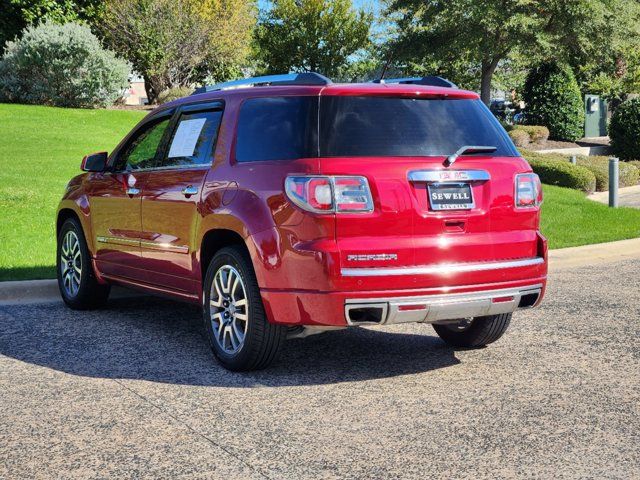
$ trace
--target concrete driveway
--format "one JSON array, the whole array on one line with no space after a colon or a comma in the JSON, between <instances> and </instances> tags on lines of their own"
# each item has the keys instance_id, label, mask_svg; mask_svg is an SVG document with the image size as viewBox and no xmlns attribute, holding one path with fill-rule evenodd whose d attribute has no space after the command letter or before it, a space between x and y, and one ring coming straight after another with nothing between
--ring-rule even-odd
<instances>
[{"instance_id":1,"label":"concrete driveway","mask_svg":"<svg viewBox=\"0 0 640 480\"><path fill-rule=\"evenodd\" d=\"M279 362L270 370L249 374L230 374L216 365L202 340L197 309L158 299L118 299L102 312L74 313L59 305L0 306L0 478L417 478L640 478L640 260L625 261L553 272L546 301L542 308L517 314L506 337L486 350L456 351L441 343L427 324L335 332L290 342Z\"/></svg>"}]
</instances>

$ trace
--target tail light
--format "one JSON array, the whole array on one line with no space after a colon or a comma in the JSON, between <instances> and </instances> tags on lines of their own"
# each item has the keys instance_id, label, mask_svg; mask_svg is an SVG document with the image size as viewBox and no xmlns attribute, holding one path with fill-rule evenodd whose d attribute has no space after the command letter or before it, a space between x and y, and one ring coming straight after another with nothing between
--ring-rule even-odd
<instances>
[{"instance_id":1,"label":"tail light","mask_svg":"<svg viewBox=\"0 0 640 480\"><path fill-rule=\"evenodd\" d=\"M516 208L527 208L536 207L542 204L543 196L541 184L538 175L531 173L521 174L516 175L515 184L515 204Z\"/></svg>"},{"instance_id":2,"label":"tail light","mask_svg":"<svg viewBox=\"0 0 640 480\"><path fill-rule=\"evenodd\" d=\"M289 199L296 205L305 210L316 213L353 212L373 212L373 204L370 189L366 178L358 176L288 176L285 181L285 191Z\"/></svg>"}]
</instances>

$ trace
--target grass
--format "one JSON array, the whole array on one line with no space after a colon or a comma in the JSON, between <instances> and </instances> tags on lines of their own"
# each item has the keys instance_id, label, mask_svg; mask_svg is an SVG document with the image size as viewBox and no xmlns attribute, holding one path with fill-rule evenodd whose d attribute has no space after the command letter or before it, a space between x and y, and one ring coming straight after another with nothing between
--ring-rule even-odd
<instances>
[{"instance_id":1,"label":"grass","mask_svg":"<svg viewBox=\"0 0 640 480\"><path fill-rule=\"evenodd\" d=\"M110 151L145 114L139 111L66 109L47 107L0 104L0 281L41 278L53 278L55 274L55 211L68 181L80 172L80 163L83 156L88 153L104 150Z\"/></svg>"},{"instance_id":2,"label":"grass","mask_svg":"<svg viewBox=\"0 0 640 480\"><path fill-rule=\"evenodd\" d=\"M79 167L82 156L88 153L103 150L111 150L118 142L143 116L143 111L61 109L46 107L0 104L0 281L43 278L53 278L55 274L55 211L68 180L80 172ZM543 207L542 230L549 240L550 248L558 248L640 237L640 210L622 208L615 210L586 199L579 191L544 185L545 201Z\"/></svg>"},{"instance_id":3,"label":"grass","mask_svg":"<svg viewBox=\"0 0 640 480\"><path fill-rule=\"evenodd\" d=\"M544 184L543 189L545 197L542 209L542 220L541 230L548 239L550 248L554 249L640 237L640 210L631 208L621 208L613 209L604 204L599 203L586 199L584 193L574 190Z\"/></svg>"}]
</instances>

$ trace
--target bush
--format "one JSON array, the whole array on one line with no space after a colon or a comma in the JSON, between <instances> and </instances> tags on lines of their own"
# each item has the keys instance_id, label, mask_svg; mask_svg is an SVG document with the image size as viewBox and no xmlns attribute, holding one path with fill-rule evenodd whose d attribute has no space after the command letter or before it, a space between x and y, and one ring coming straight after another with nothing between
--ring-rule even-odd
<instances>
[{"instance_id":1,"label":"bush","mask_svg":"<svg viewBox=\"0 0 640 480\"><path fill-rule=\"evenodd\" d=\"M627 160L640 158L640 98L635 98L624 102L616 109L611 119L609 127L609 135L611 139L611 146L615 154L624 160Z\"/></svg>"},{"instance_id":2,"label":"bush","mask_svg":"<svg viewBox=\"0 0 640 480\"><path fill-rule=\"evenodd\" d=\"M568 162L562 155L548 154L539 154L532 152L523 152L524 158L528 161L535 173L539 175L542 183L580 190L587 193L591 193L595 191L596 185L596 178L593 172L583 166L575 166Z\"/></svg>"},{"instance_id":3,"label":"bush","mask_svg":"<svg viewBox=\"0 0 640 480\"><path fill-rule=\"evenodd\" d=\"M186 87L176 87L165 90L158 95L158 103L161 104L167 103L190 95L193 93L193 89Z\"/></svg>"},{"instance_id":4,"label":"bush","mask_svg":"<svg viewBox=\"0 0 640 480\"><path fill-rule=\"evenodd\" d=\"M519 125L514 128L525 131L529 136L532 143L538 143L546 141L549 137L550 133L548 128L544 126L524 125Z\"/></svg>"},{"instance_id":5,"label":"bush","mask_svg":"<svg viewBox=\"0 0 640 480\"><path fill-rule=\"evenodd\" d=\"M609 187L609 157L601 156L577 156L577 164L588 168L596 176L596 191L606 191ZM625 162L619 162L619 186L624 187L637 185L639 181L640 172L636 166Z\"/></svg>"},{"instance_id":6,"label":"bush","mask_svg":"<svg viewBox=\"0 0 640 480\"><path fill-rule=\"evenodd\" d=\"M512 128L508 133L510 137L514 144L518 147L527 147L530 142L530 135L526 132L520 129Z\"/></svg>"},{"instance_id":7,"label":"bush","mask_svg":"<svg viewBox=\"0 0 640 480\"><path fill-rule=\"evenodd\" d=\"M113 52L103 49L98 39L87 26L74 23L59 25L47 22L35 27L27 27L19 40L7 43L5 52L0 62L0 97L3 101L34 104L43 104L70 107L89 107L112 104L123 92L128 85L129 64L115 56Z\"/></svg>"},{"instance_id":8,"label":"bush","mask_svg":"<svg viewBox=\"0 0 640 480\"><path fill-rule=\"evenodd\" d=\"M549 130L543 126L521 125L514 125L509 130L509 134L511 138L518 147L525 147L530 143L537 144L546 141L549 137Z\"/></svg>"},{"instance_id":9,"label":"bush","mask_svg":"<svg viewBox=\"0 0 640 480\"><path fill-rule=\"evenodd\" d=\"M572 71L568 66L563 66L553 63L545 63L531 70L526 80L523 98L526 103L526 123L532 125L543 125L548 128L552 139L574 141L584 136L584 125L585 117L583 100L578 84Z\"/></svg>"},{"instance_id":10,"label":"bush","mask_svg":"<svg viewBox=\"0 0 640 480\"><path fill-rule=\"evenodd\" d=\"M637 167L640 173L640 160L633 160L629 161L624 162L628 164ZM639 181L640 183L640 178Z\"/></svg>"}]
</instances>

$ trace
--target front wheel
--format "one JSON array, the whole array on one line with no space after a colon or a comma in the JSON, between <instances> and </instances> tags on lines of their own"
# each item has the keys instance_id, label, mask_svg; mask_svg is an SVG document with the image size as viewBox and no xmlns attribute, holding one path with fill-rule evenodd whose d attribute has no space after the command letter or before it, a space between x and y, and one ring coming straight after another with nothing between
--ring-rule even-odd
<instances>
[{"instance_id":1,"label":"front wheel","mask_svg":"<svg viewBox=\"0 0 640 480\"><path fill-rule=\"evenodd\" d=\"M100 307L107 301L111 286L99 284L92 269L91 258L81 226L76 219L67 219L60 229L57 241L57 277L59 289L64 302L72 309L83 310Z\"/></svg>"},{"instance_id":2,"label":"front wheel","mask_svg":"<svg viewBox=\"0 0 640 480\"><path fill-rule=\"evenodd\" d=\"M441 339L450 345L455 347L476 348L482 347L496 341L505 333L509 326L512 314L510 313L461 320L457 323L437 324L433 324L434 329Z\"/></svg>"},{"instance_id":3,"label":"front wheel","mask_svg":"<svg viewBox=\"0 0 640 480\"><path fill-rule=\"evenodd\" d=\"M215 355L224 367L233 371L245 371L265 368L273 362L286 339L287 327L271 324L267 320L252 264L248 253L240 247L226 247L217 252L211 261L205 278L203 294L204 298L203 313L205 328L210 345Z\"/></svg>"}]
</instances>

